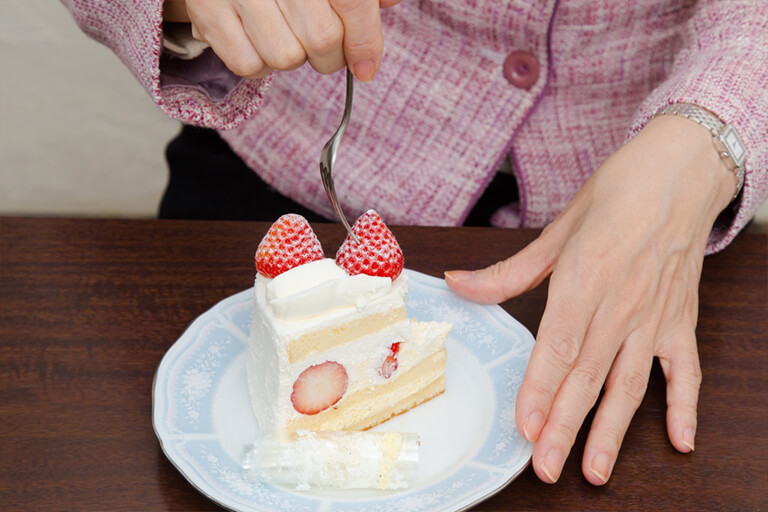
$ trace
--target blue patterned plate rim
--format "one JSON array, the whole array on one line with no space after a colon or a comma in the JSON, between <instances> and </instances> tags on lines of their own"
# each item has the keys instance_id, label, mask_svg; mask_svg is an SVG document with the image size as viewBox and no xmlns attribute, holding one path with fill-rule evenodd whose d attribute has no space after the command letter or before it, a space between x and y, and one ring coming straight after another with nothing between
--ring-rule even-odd
<instances>
[{"instance_id":1,"label":"blue patterned plate rim","mask_svg":"<svg viewBox=\"0 0 768 512\"><path fill-rule=\"evenodd\" d=\"M252 315L252 288L226 298L195 319L164 356L155 374L153 385L153 427L166 457L199 492L220 506L238 512L308 511L363 512L379 510L428 511L458 511L467 509L501 491L529 465L533 446L518 435L514 420L514 401L534 343L532 333L499 306L480 305L460 298L448 289L443 280L407 269L409 291L406 301L409 316L421 320L445 320L454 324L448 343L447 389L444 394L376 428L417 432L421 435L425 478L415 482L413 488L397 491L298 492L284 488L247 482L240 468L234 440L247 438L251 431L228 431L231 425L254 423L247 401L243 361Z\"/></svg>"}]
</instances>

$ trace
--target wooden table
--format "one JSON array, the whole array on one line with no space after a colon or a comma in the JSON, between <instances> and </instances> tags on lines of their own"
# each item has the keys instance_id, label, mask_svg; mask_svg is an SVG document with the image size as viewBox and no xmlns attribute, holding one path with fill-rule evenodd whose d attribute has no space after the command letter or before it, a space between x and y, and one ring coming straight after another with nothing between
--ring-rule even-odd
<instances>
[{"instance_id":1,"label":"wooden table","mask_svg":"<svg viewBox=\"0 0 768 512\"><path fill-rule=\"evenodd\" d=\"M151 382L159 361L189 323L221 299L251 286L254 270L251 256L267 225L258 223L0 218L0 510L217 510L217 506L198 493L164 456L152 428ZM474 510L768 510L768 235L743 234L725 252L706 258L703 270L698 336L703 373L695 454L681 455L672 448L665 433L665 383L658 365L654 367L646 397L630 428L611 481L603 488L590 486L581 475L580 459L586 433L583 428L558 484L541 484L530 469L497 495L477 506ZM517 251L538 234L531 230L510 230L395 227L394 231L405 251L408 268L439 276L444 269L482 267ZM502 306L535 333L546 299L545 285ZM338 247L344 234L338 225L315 225L324 247Z\"/></svg>"}]
</instances>

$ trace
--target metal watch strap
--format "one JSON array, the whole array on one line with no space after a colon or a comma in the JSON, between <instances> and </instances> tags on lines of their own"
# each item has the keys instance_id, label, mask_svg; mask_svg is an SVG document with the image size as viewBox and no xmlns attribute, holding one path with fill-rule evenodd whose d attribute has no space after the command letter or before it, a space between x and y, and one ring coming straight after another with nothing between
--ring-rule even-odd
<instances>
[{"instance_id":1,"label":"metal watch strap","mask_svg":"<svg viewBox=\"0 0 768 512\"><path fill-rule=\"evenodd\" d=\"M682 103L666 105L655 116L668 114L681 116L689 119L708 129L712 135L714 144L721 158L729 169L734 173L736 181L736 188L733 198L737 197L743 186L745 170L744 164L747 154L745 145L733 127L722 122L717 116L705 109L692 104Z\"/></svg>"}]
</instances>

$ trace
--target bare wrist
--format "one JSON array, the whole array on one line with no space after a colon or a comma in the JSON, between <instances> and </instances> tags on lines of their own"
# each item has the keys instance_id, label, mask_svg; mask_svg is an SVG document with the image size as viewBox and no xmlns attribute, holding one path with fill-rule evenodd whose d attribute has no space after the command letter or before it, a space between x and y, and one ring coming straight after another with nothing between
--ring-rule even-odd
<instances>
[{"instance_id":1,"label":"bare wrist","mask_svg":"<svg viewBox=\"0 0 768 512\"><path fill-rule=\"evenodd\" d=\"M678 116L693 122L709 132L715 149L728 170L733 174L735 183L732 199L736 199L744 183L745 169L744 165L747 155L746 147L734 127L723 122L722 119L707 109L691 103L675 103L667 105L658 111L655 117L667 115Z\"/></svg>"},{"instance_id":2,"label":"bare wrist","mask_svg":"<svg viewBox=\"0 0 768 512\"><path fill-rule=\"evenodd\" d=\"M665 152L669 158L673 154L678 157L669 162L669 168L685 169L685 175L680 177L692 193L709 191L710 199L719 214L733 199L735 187L734 174L726 165L713 145L710 134L699 126L687 119L675 116L660 116L652 119L641 132L661 145L660 150Z\"/></svg>"}]
</instances>

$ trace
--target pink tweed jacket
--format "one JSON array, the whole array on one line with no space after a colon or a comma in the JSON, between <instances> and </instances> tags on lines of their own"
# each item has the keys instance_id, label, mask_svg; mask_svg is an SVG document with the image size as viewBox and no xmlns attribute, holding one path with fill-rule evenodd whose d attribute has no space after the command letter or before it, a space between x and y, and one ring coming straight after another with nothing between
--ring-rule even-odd
<instances>
[{"instance_id":1,"label":"pink tweed jacket","mask_svg":"<svg viewBox=\"0 0 768 512\"><path fill-rule=\"evenodd\" d=\"M768 2L752 0L407 0L383 13L385 55L375 81L356 86L352 119L340 150L335 183L346 213L352 217L373 207L391 224L460 225L504 159L510 155L520 194L520 203L507 205L493 216L494 225L510 227L540 227L553 220L595 169L667 103L687 102L704 106L735 127L749 149L744 192L722 217L710 236L708 252L721 250L749 221L768 194ZM239 156L282 193L333 219L333 213L322 188L318 170L319 151L341 118L344 73L321 76L308 67L259 80L237 79L210 53L183 64L163 56L162 0L63 0L84 32L108 46L124 61L160 108L180 121L216 128ZM528 88L504 75L504 60L511 52L526 52L539 65L538 79Z\"/></svg>"}]
</instances>

